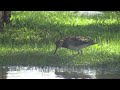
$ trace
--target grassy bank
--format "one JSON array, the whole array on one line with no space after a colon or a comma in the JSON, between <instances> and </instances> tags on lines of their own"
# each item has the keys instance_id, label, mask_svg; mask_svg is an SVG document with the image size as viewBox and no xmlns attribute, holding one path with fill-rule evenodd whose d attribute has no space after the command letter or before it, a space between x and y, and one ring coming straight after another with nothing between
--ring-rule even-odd
<instances>
[{"instance_id":1,"label":"grassy bank","mask_svg":"<svg viewBox=\"0 0 120 90\"><path fill-rule=\"evenodd\" d=\"M0 34L0 65L28 65L59 66L77 66L81 65L92 66L103 66L118 67L120 66L119 61L120 63L120 39L119 41L120 35L120 29L119 31L120 25L120 19L118 15L114 13L109 13L109 12L102 15L96 16L84 17L86 16L81 16L77 14L70 12L31 12L27 11L23 12L20 11L16 12L12 12L11 23L5 27L6 31L7 32L1 33ZM62 38L66 37L67 36L78 36L82 35L83 36L90 37L95 40L96 40L98 44L83 49L84 54L75 56L77 52L75 51L62 48L57 51L56 55L52 55L55 49L54 41L60 38L60 33L62 33Z\"/></svg>"}]
</instances>

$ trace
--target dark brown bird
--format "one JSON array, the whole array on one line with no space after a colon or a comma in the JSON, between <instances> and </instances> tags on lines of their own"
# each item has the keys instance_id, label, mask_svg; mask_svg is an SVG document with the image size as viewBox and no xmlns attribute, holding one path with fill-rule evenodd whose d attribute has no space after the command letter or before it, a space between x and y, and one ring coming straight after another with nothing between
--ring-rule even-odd
<instances>
[{"instance_id":1,"label":"dark brown bird","mask_svg":"<svg viewBox=\"0 0 120 90\"><path fill-rule=\"evenodd\" d=\"M73 50L77 50L78 51L78 55L80 50L81 50L81 52L82 54L82 50L81 49L95 44L97 43L93 40L89 38L81 36L78 37L77 35L77 37L75 36L72 37L67 37L63 39L58 40L55 42L56 48L54 54L56 53L57 49L61 47L66 48Z\"/></svg>"}]
</instances>

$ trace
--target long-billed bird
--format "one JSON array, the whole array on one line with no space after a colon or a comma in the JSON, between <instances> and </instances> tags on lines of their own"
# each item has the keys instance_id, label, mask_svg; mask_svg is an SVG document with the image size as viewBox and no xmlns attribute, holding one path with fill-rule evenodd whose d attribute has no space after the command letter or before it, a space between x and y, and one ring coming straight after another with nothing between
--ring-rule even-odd
<instances>
[{"instance_id":1,"label":"long-billed bird","mask_svg":"<svg viewBox=\"0 0 120 90\"><path fill-rule=\"evenodd\" d=\"M67 37L63 39L60 39L55 42L56 48L54 54L56 53L57 49L61 47L66 48L73 50L77 50L78 54L79 54L80 49L81 51L82 54L82 50L81 49L82 49L89 46L96 44L96 42L90 38L81 36L73 36L71 37Z\"/></svg>"}]
</instances>

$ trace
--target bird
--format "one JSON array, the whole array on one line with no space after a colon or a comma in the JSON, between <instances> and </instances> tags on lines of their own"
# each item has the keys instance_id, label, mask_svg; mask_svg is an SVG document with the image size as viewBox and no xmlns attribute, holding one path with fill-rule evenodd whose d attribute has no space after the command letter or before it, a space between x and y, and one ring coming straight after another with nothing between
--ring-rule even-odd
<instances>
[{"instance_id":1,"label":"bird","mask_svg":"<svg viewBox=\"0 0 120 90\"><path fill-rule=\"evenodd\" d=\"M81 49L85 48L92 45L96 44L96 42L92 39L88 37L80 36L69 36L67 37L63 38L65 39L60 39L55 42L56 48L53 54L55 54L57 50L57 49L62 47L63 48L71 49L72 50L76 50L78 53L76 54L79 54L80 49L81 50L81 54L82 54L82 50Z\"/></svg>"}]
</instances>

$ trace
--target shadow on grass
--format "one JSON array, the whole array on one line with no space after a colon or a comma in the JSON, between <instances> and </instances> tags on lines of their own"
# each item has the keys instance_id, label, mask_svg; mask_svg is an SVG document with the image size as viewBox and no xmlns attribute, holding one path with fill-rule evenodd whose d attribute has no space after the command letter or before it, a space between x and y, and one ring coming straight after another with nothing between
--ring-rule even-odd
<instances>
[{"instance_id":1,"label":"shadow on grass","mask_svg":"<svg viewBox=\"0 0 120 90\"><path fill-rule=\"evenodd\" d=\"M54 55L51 53L52 54L47 53L43 53L37 52L39 53L35 52L17 52L15 53L9 54L2 56L0 56L0 65L4 66L5 65L11 66L12 64L13 66L16 65L20 66L18 65L27 66L25 65L29 66L27 65L34 66L51 66L56 67L56 66L58 67L65 66L69 65L69 62L71 58L70 56L65 56L57 55L59 54Z\"/></svg>"},{"instance_id":2,"label":"shadow on grass","mask_svg":"<svg viewBox=\"0 0 120 90\"><path fill-rule=\"evenodd\" d=\"M113 70L118 69L120 68L120 55L114 54L112 55L106 55L109 56L104 59L103 57L104 60L100 62L99 62L92 66L97 67L108 68L110 70L111 69L115 69Z\"/></svg>"},{"instance_id":3,"label":"shadow on grass","mask_svg":"<svg viewBox=\"0 0 120 90\"><path fill-rule=\"evenodd\" d=\"M2 66L6 65L11 66L16 66L14 65L21 66L41 66L45 67L43 66L59 67L86 67L90 68L88 67L97 68L95 67L103 68L107 68L111 69L116 68L120 68L120 56L116 54L110 54L106 52L105 53L103 52L99 52L87 53L83 55L79 55L71 54L73 55L67 54L63 55L65 54L59 53L54 55L51 53L32 52L14 52L16 53L7 54L3 56L0 55L0 65Z\"/></svg>"},{"instance_id":4,"label":"shadow on grass","mask_svg":"<svg viewBox=\"0 0 120 90\"><path fill-rule=\"evenodd\" d=\"M97 53L90 54L86 54L86 58L85 56L81 58L86 61L84 63L82 66L90 68L89 67L96 69L97 68L107 69L110 70L112 69L113 70L118 70L120 67L120 55L115 53L111 53L111 54L107 52L95 52ZM76 67L80 67L81 65L80 64ZM89 64L84 64L87 63Z\"/></svg>"}]
</instances>

